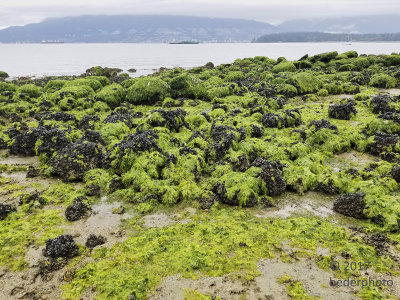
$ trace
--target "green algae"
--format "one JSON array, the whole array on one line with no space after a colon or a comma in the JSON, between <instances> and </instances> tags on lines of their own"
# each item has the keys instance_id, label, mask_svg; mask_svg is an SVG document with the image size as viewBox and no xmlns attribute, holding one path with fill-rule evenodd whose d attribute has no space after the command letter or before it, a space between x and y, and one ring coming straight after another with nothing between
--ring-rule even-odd
<instances>
[{"instance_id":1,"label":"green algae","mask_svg":"<svg viewBox=\"0 0 400 300\"><path fill-rule=\"evenodd\" d=\"M135 81L133 85L128 88L127 95L127 99L130 103L137 104L153 104L158 101L163 101L168 92L168 84L161 79L157 78L152 78L141 78Z\"/></svg>"},{"instance_id":2,"label":"green algae","mask_svg":"<svg viewBox=\"0 0 400 300\"><path fill-rule=\"evenodd\" d=\"M320 297L313 297L309 296L303 286L303 283L300 281L293 280L291 276L287 275L277 279L278 283L286 285L287 296L288 295L291 299L302 300L300 299L312 300L323 299Z\"/></svg>"},{"instance_id":3,"label":"green algae","mask_svg":"<svg viewBox=\"0 0 400 300\"><path fill-rule=\"evenodd\" d=\"M63 223L63 218L59 215L61 211L55 210L36 211L32 213L26 214L27 207L22 207L19 211L11 214L4 220L0 222L0 265L5 266L13 270L22 270L28 266L24 257L28 246L35 245L43 245L46 240L50 238L53 238L62 233L62 230L59 226Z\"/></svg>"},{"instance_id":4,"label":"green algae","mask_svg":"<svg viewBox=\"0 0 400 300\"><path fill-rule=\"evenodd\" d=\"M214 297L207 295L205 295L195 290L191 289L184 289L183 291L184 299L187 300L212 300L212 299L216 300L220 300L220 298L218 297Z\"/></svg>"},{"instance_id":5,"label":"green algae","mask_svg":"<svg viewBox=\"0 0 400 300\"><path fill-rule=\"evenodd\" d=\"M258 219L243 210L233 209L214 209L209 214L201 213L194 215L189 223L173 225L158 229L146 229L136 228L125 242L116 245L109 249L98 249L93 255L95 261L78 270L72 282L64 286L64 299L78 298L89 287L95 287L98 299L115 299L127 297L132 293L138 299L144 299L164 277L180 273L184 277L195 279L204 276L221 276L227 274L250 281L259 274L256 265L260 258L268 259L280 254L281 244L287 242L295 251L295 255L313 257L318 246L330 249L331 256L315 259L321 268L328 270L330 259L344 251L348 252L354 260L371 261L374 269L379 272L394 271L396 263L389 258L379 257L373 248L350 238L350 232L346 229L318 219L296 218L269 220ZM301 291L301 286L295 284L291 289L295 295ZM339 269L335 276L347 276L347 272Z\"/></svg>"}]
</instances>

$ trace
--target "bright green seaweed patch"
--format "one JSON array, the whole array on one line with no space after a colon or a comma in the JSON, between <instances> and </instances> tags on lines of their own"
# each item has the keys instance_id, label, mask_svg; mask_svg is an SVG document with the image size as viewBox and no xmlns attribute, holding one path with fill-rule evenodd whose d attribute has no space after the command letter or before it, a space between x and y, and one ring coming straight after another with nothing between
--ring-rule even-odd
<instances>
[{"instance_id":1,"label":"bright green seaweed patch","mask_svg":"<svg viewBox=\"0 0 400 300\"><path fill-rule=\"evenodd\" d=\"M285 284L287 293L291 298L291 299L300 300L312 300L323 299L320 297L310 297L304 288L303 283L300 281L293 280L291 276L287 275L284 276L278 279L279 284Z\"/></svg>"},{"instance_id":2,"label":"bright green seaweed patch","mask_svg":"<svg viewBox=\"0 0 400 300\"><path fill-rule=\"evenodd\" d=\"M13 270L21 270L27 267L27 264L24 257L28 246L33 245L43 245L46 240L50 238L53 238L62 233L62 230L59 226L63 223L63 219L60 215L60 211L56 210L45 210L37 211L31 214L26 215L24 207L21 207L19 211L11 214L4 220L0 222L0 265L8 267Z\"/></svg>"},{"instance_id":3,"label":"bright green seaweed patch","mask_svg":"<svg viewBox=\"0 0 400 300\"><path fill-rule=\"evenodd\" d=\"M131 237L109 249L99 249L93 255L95 261L78 270L73 281L64 287L64 298L69 299L77 298L90 287L95 287L98 299L119 299L134 295L138 299L144 299L164 277L176 274L195 279L204 276L221 276L227 273L247 281L259 275L256 265L260 258L271 258L280 253L282 243L287 243L293 248L296 255L313 257L318 246L330 249L331 255L318 259L318 265L328 271L331 256L337 256L345 250L354 260L371 261L374 269L379 272L392 271L397 268L396 263L390 259L378 256L373 248L350 238L350 233L346 229L318 219L298 218L267 220L255 218L244 210L236 209L214 209L208 214L200 213L193 216L191 222L184 224L177 224L159 229L146 229L136 228ZM297 295L302 288L296 284L291 290ZM339 270L336 276L347 276L347 272Z\"/></svg>"}]
</instances>

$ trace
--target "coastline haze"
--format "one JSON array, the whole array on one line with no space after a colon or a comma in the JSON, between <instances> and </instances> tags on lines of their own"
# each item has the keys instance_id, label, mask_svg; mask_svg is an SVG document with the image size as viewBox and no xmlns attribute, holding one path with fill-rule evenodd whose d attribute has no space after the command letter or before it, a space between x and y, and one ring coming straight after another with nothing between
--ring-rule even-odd
<instances>
[{"instance_id":1,"label":"coastline haze","mask_svg":"<svg viewBox=\"0 0 400 300\"><path fill-rule=\"evenodd\" d=\"M207 0L185 1L179 0L175 1L145 0L136 1L116 0L111 5L109 1L95 1L91 0L81 1L74 0L57 2L45 0L35 1L34 6L31 1L23 0L17 1L5 0L0 5L0 29L12 26L18 26L40 22L48 18L71 16L80 16L83 12L98 15L102 14L113 15L125 14L146 15L150 14L169 15L205 16L216 18L235 18L255 20L276 25L288 20L307 19L315 19L341 17L391 14L396 11L400 11L400 2L392 0L377 1L373 0L362 1L356 0L347 1L343 0L337 1L329 0L324 2L312 0L303 1L300 6L297 1L292 0L276 1L268 1L267 5L265 1L257 0L247 1L244 5L240 0L228 1L224 0L217 3Z\"/></svg>"}]
</instances>

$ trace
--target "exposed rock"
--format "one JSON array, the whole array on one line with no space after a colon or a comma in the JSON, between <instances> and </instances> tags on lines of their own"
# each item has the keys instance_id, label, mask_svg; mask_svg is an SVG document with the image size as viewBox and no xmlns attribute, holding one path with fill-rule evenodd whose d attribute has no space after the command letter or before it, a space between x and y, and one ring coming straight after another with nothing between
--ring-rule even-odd
<instances>
[{"instance_id":1,"label":"exposed rock","mask_svg":"<svg viewBox=\"0 0 400 300\"><path fill-rule=\"evenodd\" d=\"M399 111L392 107L390 105L391 102L395 102L395 100L388 95L377 95L373 97L371 101L371 105L373 108L373 112L377 114L380 113L387 113L392 112L392 113L396 112L400 112Z\"/></svg>"},{"instance_id":2,"label":"exposed rock","mask_svg":"<svg viewBox=\"0 0 400 300\"><path fill-rule=\"evenodd\" d=\"M334 211L347 216L359 219L365 219L364 211L365 207L366 207L366 203L364 199L366 194L362 193L356 193L352 194L348 193L350 194L345 194L340 196L339 198L335 200L333 207Z\"/></svg>"},{"instance_id":3,"label":"exposed rock","mask_svg":"<svg viewBox=\"0 0 400 300\"><path fill-rule=\"evenodd\" d=\"M277 162L271 162L262 158L258 158L253 162L252 166L258 167L262 168L262 172L260 174L261 179L265 182L268 190L267 192L268 196L276 196L282 194L286 189L286 182L283 176L282 172L284 165Z\"/></svg>"},{"instance_id":4,"label":"exposed rock","mask_svg":"<svg viewBox=\"0 0 400 300\"><path fill-rule=\"evenodd\" d=\"M367 147L367 152L368 152L374 155L379 155L385 152L390 148L392 149L396 147L394 146L400 141L400 137L397 135L377 132L376 134L375 132L374 142L369 144Z\"/></svg>"},{"instance_id":5,"label":"exposed rock","mask_svg":"<svg viewBox=\"0 0 400 300\"><path fill-rule=\"evenodd\" d=\"M16 212L16 208L10 205L11 204L0 203L0 220L4 220L10 213L15 212Z\"/></svg>"},{"instance_id":6,"label":"exposed rock","mask_svg":"<svg viewBox=\"0 0 400 300\"><path fill-rule=\"evenodd\" d=\"M88 196L92 196L99 197L101 194L101 190L100 186L96 185L89 185L85 187L85 194Z\"/></svg>"},{"instance_id":7,"label":"exposed rock","mask_svg":"<svg viewBox=\"0 0 400 300\"><path fill-rule=\"evenodd\" d=\"M85 246L91 249L95 248L97 246L104 244L107 240L106 238L100 235L90 234L90 235L87 240L85 244Z\"/></svg>"},{"instance_id":8,"label":"exposed rock","mask_svg":"<svg viewBox=\"0 0 400 300\"><path fill-rule=\"evenodd\" d=\"M382 255L386 253L388 249L388 245L390 244L390 240L385 234L381 233L377 233L368 236L364 238L365 242L369 245L375 248L375 249L379 255Z\"/></svg>"},{"instance_id":9,"label":"exposed rock","mask_svg":"<svg viewBox=\"0 0 400 300\"><path fill-rule=\"evenodd\" d=\"M36 275L35 274L35 278L39 276L40 276L42 280L47 281L51 279L52 278L48 275L50 274L61 269L67 265L68 261L66 258L61 258L63 259L57 258L52 258L48 259L39 261L38 266L38 271Z\"/></svg>"},{"instance_id":10,"label":"exposed rock","mask_svg":"<svg viewBox=\"0 0 400 300\"><path fill-rule=\"evenodd\" d=\"M132 152L137 153L147 151L161 151L156 140L160 137L152 130L142 131L138 129L134 134L129 134L119 143L114 146L107 154L105 162L106 166L110 166L112 161L117 158L119 160L115 166L117 173L120 166L121 161L124 156ZM117 148L119 148L117 157L115 157L114 150Z\"/></svg>"},{"instance_id":11,"label":"exposed rock","mask_svg":"<svg viewBox=\"0 0 400 300\"><path fill-rule=\"evenodd\" d=\"M37 121L48 120L52 120L65 122L72 121L76 122L76 118L74 115L63 112L53 112L55 113L51 113L41 114L35 115L35 119L39 120Z\"/></svg>"},{"instance_id":12,"label":"exposed rock","mask_svg":"<svg viewBox=\"0 0 400 300\"><path fill-rule=\"evenodd\" d=\"M100 132L89 130L90 131L86 131L82 137L78 142L83 142L85 141L94 143L104 145L105 143L100 133Z\"/></svg>"},{"instance_id":13,"label":"exposed rock","mask_svg":"<svg viewBox=\"0 0 400 300\"><path fill-rule=\"evenodd\" d=\"M315 190L319 192L321 192L325 194L332 195L339 194L340 191L338 187L335 186L333 181L334 180L330 179L326 182L319 182Z\"/></svg>"},{"instance_id":14,"label":"exposed rock","mask_svg":"<svg viewBox=\"0 0 400 300\"><path fill-rule=\"evenodd\" d=\"M309 127L310 129L313 125L314 126L316 132L324 128L332 130L338 132L338 130L337 126L333 125L327 120L323 119L319 120L312 121L310 122Z\"/></svg>"},{"instance_id":15,"label":"exposed rock","mask_svg":"<svg viewBox=\"0 0 400 300\"><path fill-rule=\"evenodd\" d=\"M20 200L19 205L28 204L30 204L30 207L36 206L37 207L42 207L46 202L44 198L42 197L41 197L40 193L36 192L34 192L34 193L23 196Z\"/></svg>"},{"instance_id":16,"label":"exposed rock","mask_svg":"<svg viewBox=\"0 0 400 300\"><path fill-rule=\"evenodd\" d=\"M14 136L13 132L10 137L11 137L15 140L10 149L10 154L19 154L31 156L36 156L36 151L35 147L37 141L40 140L37 150L38 154L43 153L50 154L63 148L70 144L70 140L66 137L64 132L55 128L49 130L49 129L42 127L37 128L29 129L21 133L19 132Z\"/></svg>"},{"instance_id":17,"label":"exposed rock","mask_svg":"<svg viewBox=\"0 0 400 300\"><path fill-rule=\"evenodd\" d=\"M43 255L47 257L54 258L72 258L78 255L79 253L79 249L75 242L74 241L71 235L61 235L54 239L48 239L46 242L46 246L44 250L43 248Z\"/></svg>"},{"instance_id":18,"label":"exposed rock","mask_svg":"<svg viewBox=\"0 0 400 300\"><path fill-rule=\"evenodd\" d=\"M351 116L357 114L357 111L354 105L354 101L348 101L347 103L330 105L328 111L330 117L332 118L344 120L350 120Z\"/></svg>"},{"instance_id":19,"label":"exposed rock","mask_svg":"<svg viewBox=\"0 0 400 300\"><path fill-rule=\"evenodd\" d=\"M98 116L94 115L87 115L89 116L84 116L81 120L79 124L79 128L83 130L93 130L95 126L94 127L94 123L100 120L100 119Z\"/></svg>"},{"instance_id":20,"label":"exposed rock","mask_svg":"<svg viewBox=\"0 0 400 300\"><path fill-rule=\"evenodd\" d=\"M76 221L85 217L88 216L90 209L87 205L82 202L82 197L77 197L74 201L72 205L67 207L65 211L65 215L68 221Z\"/></svg>"},{"instance_id":21,"label":"exposed rock","mask_svg":"<svg viewBox=\"0 0 400 300\"><path fill-rule=\"evenodd\" d=\"M265 127L272 128L279 128L296 127L300 125L301 125L302 121L301 120L301 115L299 109L292 109L284 111L280 114L278 114L268 113L263 115L262 122Z\"/></svg>"},{"instance_id":22,"label":"exposed rock","mask_svg":"<svg viewBox=\"0 0 400 300\"><path fill-rule=\"evenodd\" d=\"M26 176L26 178L34 178L39 176L40 174L40 170L35 168L36 167L30 166L29 165L28 170Z\"/></svg>"},{"instance_id":23,"label":"exposed rock","mask_svg":"<svg viewBox=\"0 0 400 300\"><path fill-rule=\"evenodd\" d=\"M117 109L111 113L104 121L104 123L116 123L120 122L124 123L130 128L132 128L133 123L132 122L133 115L127 110L123 109Z\"/></svg>"},{"instance_id":24,"label":"exposed rock","mask_svg":"<svg viewBox=\"0 0 400 300\"><path fill-rule=\"evenodd\" d=\"M396 182L400 183L400 165L397 165L393 167L390 174L391 174L391 175L396 181Z\"/></svg>"},{"instance_id":25,"label":"exposed rock","mask_svg":"<svg viewBox=\"0 0 400 300\"><path fill-rule=\"evenodd\" d=\"M166 127L171 130L174 131L178 131L182 126L186 126L187 128L187 124L185 121L186 112L182 109L170 110L169 111L161 109L156 110L151 113L157 113L161 114L162 118L161 120L149 120L150 125L155 126L162 127Z\"/></svg>"},{"instance_id":26,"label":"exposed rock","mask_svg":"<svg viewBox=\"0 0 400 300\"><path fill-rule=\"evenodd\" d=\"M109 192L112 193L113 193L119 189L122 189L124 186L122 181L121 178L117 177L113 177L109 185Z\"/></svg>"},{"instance_id":27,"label":"exposed rock","mask_svg":"<svg viewBox=\"0 0 400 300\"><path fill-rule=\"evenodd\" d=\"M77 181L82 179L85 172L91 169L97 168L102 166L103 155L101 150L96 143L88 142L77 142L59 151L57 155L49 160L49 165L53 167L52 173L61 177L65 181Z\"/></svg>"}]
</instances>

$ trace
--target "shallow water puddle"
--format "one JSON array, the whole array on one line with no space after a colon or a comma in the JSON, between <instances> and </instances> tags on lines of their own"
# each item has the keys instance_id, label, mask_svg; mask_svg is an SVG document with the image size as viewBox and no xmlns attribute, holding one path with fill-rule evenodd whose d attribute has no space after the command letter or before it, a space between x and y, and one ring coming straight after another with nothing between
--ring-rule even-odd
<instances>
[{"instance_id":1,"label":"shallow water puddle","mask_svg":"<svg viewBox=\"0 0 400 300\"><path fill-rule=\"evenodd\" d=\"M355 151L351 151L336 155L326 160L324 164L331 166L334 172L338 172L343 169L351 167L359 168L363 168L370 164L379 160L378 158L372 155Z\"/></svg>"},{"instance_id":2,"label":"shallow water puddle","mask_svg":"<svg viewBox=\"0 0 400 300\"><path fill-rule=\"evenodd\" d=\"M144 226L150 228L157 227L155 228L160 228L175 224L175 223L186 224L190 222L190 219L188 218L181 219L181 215L177 214L155 213L154 214L150 214L143 217L142 219L144 222ZM192 215L196 213L196 209L189 207L188 207L184 209L184 213L190 215Z\"/></svg>"},{"instance_id":3,"label":"shallow water puddle","mask_svg":"<svg viewBox=\"0 0 400 300\"><path fill-rule=\"evenodd\" d=\"M122 242L125 238L124 232L120 230L120 226L123 220L132 216L129 214L113 214L113 209L117 208L121 205L117 202L111 203L107 202L107 197L102 197L100 202L92 206L92 211L91 216L74 222L70 222L68 225L64 226L65 232L72 235L77 243L84 244L89 236L92 234L101 235L107 238L107 242L100 247L109 247L118 242Z\"/></svg>"},{"instance_id":4,"label":"shallow water puddle","mask_svg":"<svg viewBox=\"0 0 400 300\"><path fill-rule=\"evenodd\" d=\"M395 96L400 95L400 89L380 89L379 92L381 94L389 94L391 96Z\"/></svg>"},{"instance_id":5,"label":"shallow water puddle","mask_svg":"<svg viewBox=\"0 0 400 300\"><path fill-rule=\"evenodd\" d=\"M273 197L276 204L276 207L261 210L257 210L254 212L256 217L266 218L275 217L288 218L286 217L294 216L309 215L311 214L320 217L325 218L335 213L332 209L332 201L337 197L333 196L330 196L315 192L308 192L304 195L299 195L295 193L288 192L277 197Z\"/></svg>"},{"instance_id":6,"label":"shallow water puddle","mask_svg":"<svg viewBox=\"0 0 400 300\"><path fill-rule=\"evenodd\" d=\"M36 167L40 165L39 157L35 156L22 156L11 155L4 157L0 156L0 164L4 164L18 166L32 166Z\"/></svg>"}]
</instances>

